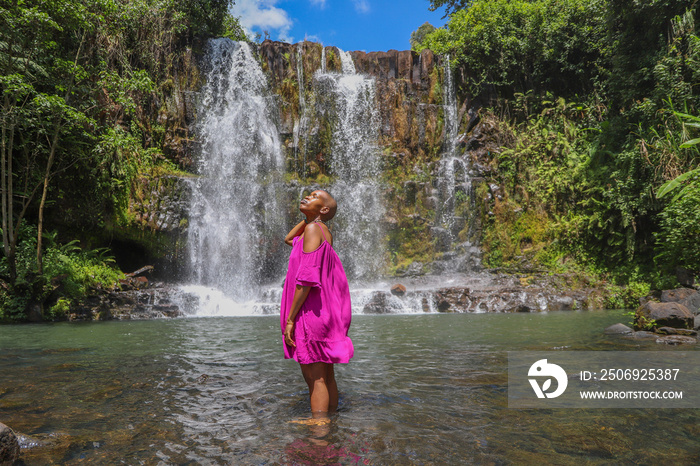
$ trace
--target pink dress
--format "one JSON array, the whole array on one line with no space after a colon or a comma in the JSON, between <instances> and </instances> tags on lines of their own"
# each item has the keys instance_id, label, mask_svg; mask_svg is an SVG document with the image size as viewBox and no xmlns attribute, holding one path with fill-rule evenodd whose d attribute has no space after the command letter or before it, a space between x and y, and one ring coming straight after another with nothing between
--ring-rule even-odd
<instances>
[{"instance_id":1,"label":"pink dress","mask_svg":"<svg viewBox=\"0 0 700 466\"><path fill-rule=\"evenodd\" d=\"M317 362L332 363L348 363L353 356L354 350L352 342L348 335L352 314L348 282L340 259L330 244L326 240L322 229L324 240L316 250L308 253L303 251L303 238L294 237L292 250L282 296L280 322L283 336L287 319L291 309L296 285L311 287L307 298L297 314L294 329L294 340L296 348L286 345L283 338L284 355L286 359L292 358L301 364L308 364Z\"/></svg>"}]
</instances>

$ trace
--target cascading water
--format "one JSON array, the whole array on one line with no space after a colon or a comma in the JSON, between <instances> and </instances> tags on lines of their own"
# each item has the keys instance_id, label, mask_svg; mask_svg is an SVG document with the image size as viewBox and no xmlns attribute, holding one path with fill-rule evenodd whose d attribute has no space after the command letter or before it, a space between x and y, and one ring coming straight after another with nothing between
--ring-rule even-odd
<instances>
[{"instance_id":1,"label":"cascading water","mask_svg":"<svg viewBox=\"0 0 700 466\"><path fill-rule=\"evenodd\" d=\"M199 177L194 182L190 213L189 244L192 280L197 284L217 289L206 295L210 298L219 292L239 303L258 299L261 285L278 279L284 262L281 238L285 237L285 219L280 206L283 196L283 157L278 129L274 120L275 101L268 88L267 80L248 43L216 38L209 43L209 69L198 112L201 116L197 128L202 147L198 168Z\"/></svg>"},{"instance_id":2,"label":"cascading water","mask_svg":"<svg viewBox=\"0 0 700 466\"><path fill-rule=\"evenodd\" d=\"M334 234L338 235L337 247L350 280L372 280L379 277L384 262L383 235L380 223L384 213L379 177L380 171L378 142L379 114L376 102L376 91L374 79L356 73L352 58L348 52L339 51L343 73L316 72L315 80L322 96L318 104L332 109L330 119L333 124L331 150L331 174L335 180L329 190L337 199L339 207Z\"/></svg>"},{"instance_id":3,"label":"cascading water","mask_svg":"<svg viewBox=\"0 0 700 466\"><path fill-rule=\"evenodd\" d=\"M294 158L297 165L297 171L301 176L305 175L306 160L305 141L302 145L302 135L305 135L308 121L308 117L306 113L306 105L304 83L303 50L301 43L297 45L297 62L296 66L299 100L298 98L299 112L299 118L295 120L293 132ZM304 159L300 160L301 156Z\"/></svg>"},{"instance_id":4,"label":"cascading water","mask_svg":"<svg viewBox=\"0 0 700 466\"><path fill-rule=\"evenodd\" d=\"M438 169L436 186L438 191L438 203L436 211L436 226L433 230L438 250L445 252L455 249L462 254L460 259L456 252L445 254L452 264L441 264L442 271L465 271L469 269L472 261L471 256L476 252L468 240L463 240L456 249L454 243L458 241L460 232L469 229L468 213L472 195L471 174L468 158L461 154L458 145L459 122L454 81L450 64L450 58L448 54L445 58L444 103L444 113L445 135L440 163Z\"/></svg>"},{"instance_id":5,"label":"cascading water","mask_svg":"<svg viewBox=\"0 0 700 466\"><path fill-rule=\"evenodd\" d=\"M202 146L197 178L193 182L189 232L190 258L193 286L182 287L197 315L240 315L278 312L282 281L289 252L282 241L290 222L288 209L310 188L297 182L285 183L283 146L278 123L280 100L270 92L267 79L249 45L219 38L209 43L209 70L200 96L198 133ZM299 114L292 133L297 173L304 177L307 164L324 165L332 182L326 187L338 200L339 213L332 223L334 247L342 259L351 285L354 312L420 313L437 311L432 291L436 284L445 285L452 278L436 277L437 282L408 284L412 289L402 298L387 293L390 283L380 283L385 258L383 229L384 205L380 180L381 169L378 144L380 120L374 79L357 73L351 55L338 49L342 73L325 71L326 48L322 48L321 68L313 75L313 92L304 89L303 48L297 45L296 54ZM468 167L457 151L457 112L451 73L447 69L445 88L446 141L436 183L439 193L438 222L450 236L448 247L453 243L456 233L455 199L469 192ZM444 271L464 270L459 267L443 267ZM326 127L308 127L323 121ZM319 147L320 138L330 137Z\"/></svg>"},{"instance_id":6,"label":"cascading water","mask_svg":"<svg viewBox=\"0 0 700 466\"><path fill-rule=\"evenodd\" d=\"M339 49L339 52L341 61L342 75L356 75L356 70L353 59L349 52L343 51Z\"/></svg>"}]
</instances>

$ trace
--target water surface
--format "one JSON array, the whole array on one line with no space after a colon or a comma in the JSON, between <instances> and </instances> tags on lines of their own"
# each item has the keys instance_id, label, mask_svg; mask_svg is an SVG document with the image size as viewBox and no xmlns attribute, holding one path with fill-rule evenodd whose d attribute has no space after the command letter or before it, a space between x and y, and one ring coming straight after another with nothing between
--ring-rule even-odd
<instances>
[{"instance_id":1,"label":"water surface","mask_svg":"<svg viewBox=\"0 0 700 466\"><path fill-rule=\"evenodd\" d=\"M597 464L624 463L698 463L700 459L700 411L663 409L599 409L519 410L507 408L507 350L651 350L678 351L652 342L631 341L601 334L606 325L629 319L616 311L527 314L487 314L354 316L351 332L357 354L349 365L336 367L341 396L340 409L328 426L309 426L289 421L309 419L306 388L296 363L281 359L280 332L276 317L199 318L134 322L66 323L0 327L0 420L24 435L23 460L28 464L158 464L350 464L510 464L514 463Z\"/></svg>"}]
</instances>

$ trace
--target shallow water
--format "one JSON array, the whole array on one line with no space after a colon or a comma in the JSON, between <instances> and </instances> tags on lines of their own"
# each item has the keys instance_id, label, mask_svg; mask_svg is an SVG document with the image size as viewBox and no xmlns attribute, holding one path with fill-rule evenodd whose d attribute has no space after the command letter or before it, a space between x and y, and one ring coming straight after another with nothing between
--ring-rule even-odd
<instances>
[{"instance_id":1,"label":"shallow water","mask_svg":"<svg viewBox=\"0 0 700 466\"><path fill-rule=\"evenodd\" d=\"M22 457L27 464L343 464L483 464L544 463L565 464L656 463L697 464L700 460L700 411L685 409L598 409L520 410L507 408L507 350L630 350L679 351L649 342L633 341L602 335L603 327L627 319L620 311L528 314L488 314L355 316L351 332L357 354L348 366L338 366L336 372L341 393L340 408L327 426L309 426L289 421L309 419L306 388L296 363L281 359L280 332L276 317L199 318L135 322L67 323L0 327L0 420L24 436Z\"/></svg>"}]
</instances>

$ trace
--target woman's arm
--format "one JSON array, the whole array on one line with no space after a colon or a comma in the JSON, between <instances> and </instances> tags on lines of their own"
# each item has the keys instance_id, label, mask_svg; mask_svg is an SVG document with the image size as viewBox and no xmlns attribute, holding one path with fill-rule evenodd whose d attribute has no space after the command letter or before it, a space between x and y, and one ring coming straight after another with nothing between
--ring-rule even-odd
<instances>
[{"instance_id":1,"label":"woman's arm","mask_svg":"<svg viewBox=\"0 0 700 466\"><path fill-rule=\"evenodd\" d=\"M294 237L301 235L303 233L307 223L303 220L301 222L291 229L285 238L285 243L292 247L293 241Z\"/></svg>"},{"instance_id":2,"label":"woman's arm","mask_svg":"<svg viewBox=\"0 0 700 466\"><path fill-rule=\"evenodd\" d=\"M297 314L308 295L311 287L307 286L296 285L296 286L291 309L286 322L284 334L284 339L286 344L295 347L297 346L293 340L293 330Z\"/></svg>"}]
</instances>

